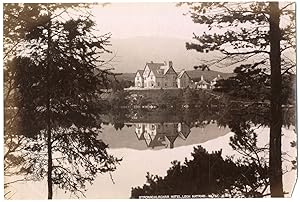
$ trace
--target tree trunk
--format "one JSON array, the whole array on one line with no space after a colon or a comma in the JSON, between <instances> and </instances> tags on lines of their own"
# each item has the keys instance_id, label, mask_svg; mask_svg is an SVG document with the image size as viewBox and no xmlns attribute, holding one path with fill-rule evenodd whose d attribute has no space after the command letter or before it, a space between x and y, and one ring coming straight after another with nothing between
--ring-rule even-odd
<instances>
[{"instance_id":1,"label":"tree trunk","mask_svg":"<svg viewBox=\"0 0 300 202\"><path fill-rule=\"evenodd\" d=\"M281 152L281 137L282 117L281 94L282 83L281 70L280 45L281 35L279 25L279 18L280 14L278 2L270 2L270 52L271 74L271 112L270 135L270 150L269 154L270 182L270 189L272 197L283 197L282 169Z\"/></svg>"},{"instance_id":2,"label":"tree trunk","mask_svg":"<svg viewBox=\"0 0 300 202\"><path fill-rule=\"evenodd\" d=\"M52 140L51 129L51 98L50 94L51 90L50 86L50 82L51 54L50 50L51 46L51 20L49 20L48 27L48 31L47 46L48 44L47 51L47 58L46 77L46 104L47 112L46 116L47 132L47 144L48 164L48 171L47 175L48 189L48 199L52 199L53 195L52 176L53 165L52 164L52 143L51 138Z\"/></svg>"},{"instance_id":3,"label":"tree trunk","mask_svg":"<svg viewBox=\"0 0 300 202\"><path fill-rule=\"evenodd\" d=\"M48 178L48 199L52 199L53 195L52 180L52 168L53 170L52 161L52 153L51 136L50 120L49 118L49 123L47 123L48 125L47 135L47 139L48 151L47 149L48 157L48 174L47 172L48 176L47 176Z\"/></svg>"}]
</instances>

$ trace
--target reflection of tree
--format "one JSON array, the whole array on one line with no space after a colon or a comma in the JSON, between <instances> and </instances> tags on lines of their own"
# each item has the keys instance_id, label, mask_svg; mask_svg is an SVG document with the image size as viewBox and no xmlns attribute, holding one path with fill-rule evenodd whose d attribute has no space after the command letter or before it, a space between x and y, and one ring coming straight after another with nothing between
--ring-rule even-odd
<instances>
[{"instance_id":1,"label":"reflection of tree","mask_svg":"<svg viewBox=\"0 0 300 202\"><path fill-rule=\"evenodd\" d=\"M180 109L182 105L182 100L177 98L177 96L172 94L171 92L165 91L161 91L161 95L159 99L160 99L161 105L162 108L164 109L168 108L167 109L173 108Z\"/></svg>"},{"instance_id":2,"label":"reflection of tree","mask_svg":"<svg viewBox=\"0 0 300 202\"><path fill-rule=\"evenodd\" d=\"M70 128L58 128L53 134L51 143L52 145L52 179L53 185L57 185L58 187L69 191L77 196L78 191L84 195L83 191L87 182L92 183L98 173L110 172L116 169L115 165L119 160L108 154L106 150L108 146L103 142L97 138L100 129L93 128L89 129L85 128L79 128L73 124ZM47 174L47 168L48 164L47 155L47 143L43 139L44 134L41 134L41 137L29 143L23 152L28 154L25 167L31 175L38 176L43 179Z\"/></svg>"},{"instance_id":3,"label":"reflection of tree","mask_svg":"<svg viewBox=\"0 0 300 202\"><path fill-rule=\"evenodd\" d=\"M183 164L177 161L172 162L172 167L167 171L167 175L164 177L155 176L148 173L147 176L147 183L141 187L132 188L131 197L134 198L138 198L139 196L156 195L170 195L179 194L184 195L188 194L197 195L202 195L208 197L262 197L265 190L260 188L266 183L267 173L267 168L265 164L260 165L255 162L234 161L230 158L223 159L221 155L221 151L215 152L210 154L200 146L197 146L192 154L193 160L187 160L187 158Z\"/></svg>"},{"instance_id":4,"label":"reflection of tree","mask_svg":"<svg viewBox=\"0 0 300 202\"><path fill-rule=\"evenodd\" d=\"M108 100L112 109L112 111L117 111L121 109L125 106L128 106L130 102L129 98L129 94L128 91L120 90L119 90L110 94L109 98Z\"/></svg>"},{"instance_id":5,"label":"reflection of tree","mask_svg":"<svg viewBox=\"0 0 300 202\"><path fill-rule=\"evenodd\" d=\"M234 156L223 159L219 152L210 154L200 147L194 149L193 159L189 161L186 160L183 164L175 161L165 177L155 176L147 173L147 183L141 187L132 188L132 198L136 198L142 195L191 194L202 195L208 197L261 197L271 194L267 192L270 185L269 179L270 175L268 166L269 164L269 144L258 146L258 135L255 129L262 126L268 126L270 122L268 115L269 111L269 106L265 104L257 103L232 102L228 107L210 113L203 111L205 115L202 117L198 111L198 116L192 116L194 119L194 126L204 123L209 123L211 119L215 119L220 126L228 126L234 134L230 139L229 143L233 150L237 152L238 156ZM283 117L287 117L284 124L288 126L294 122L294 110L287 110ZM296 161L292 159L292 169L296 169ZM291 147L295 147L295 142L291 142ZM204 119L207 115L208 120ZM288 173L288 170L283 171Z\"/></svg>"}]
</instances>

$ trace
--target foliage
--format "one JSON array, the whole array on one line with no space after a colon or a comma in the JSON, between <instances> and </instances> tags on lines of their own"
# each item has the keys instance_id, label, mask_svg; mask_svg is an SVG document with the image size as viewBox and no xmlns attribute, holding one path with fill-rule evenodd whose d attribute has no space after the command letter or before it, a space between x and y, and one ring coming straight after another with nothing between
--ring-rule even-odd
<instances>
[{"instance_id":1,"label":"foliage","mask_svg":"<svg viewBox=\"0 0 300 202\"><path fill-rule=\"evenodd\" d=\"M199 3L181 3L178 5L188 5L190 15L194 23L206 25L208 30L201 35L194 34L194 42L186 43L187 50L193 49L199 52L221 51L225 56L218 61L229 60L233 63L237 62L242 63L234 72L238 74L236 77L232 77L227 81L221 80L218 85L226 92L234 96L264 99L269 98L270 78L270 64L269 60L270 48L270 4L265 2L247 2L243 3L233 2L203 2ZM282 76L289 72L289 78L295 68L295 51L296 45L295 12L294 8L295 4L292 2L285 2L280 4L281 38L280 37L281 67ZM294 90L294 88L283 90L282 97L290 93L286 93ZM290 87L289 81L284 79ZM256 61L258 62L250 62L250 59ZM268 95L263 96L264 92Z\"/></svg>"},{"instance_id":2,"label":"foliage","mask_svg":"<svg viewBox=\"0 0 300 202\"><path fill-rule=\"evenodd\" d=\"M110 88L114 91L123 90L124 88L128 88L132 86L134 86L134 82L133 81L121 79L121 80L116 79L112 81L111 84Z\"/></svg>"},{"instance_id":3,"label":"foliage","mask_svg":"<svg viewBox=\"0 0 300 202\"><path fill-rule=\"evenodd\" d=\"M56 129L52 137L52 145L53 165L52 176L53 184L62 189L66 190L79 197L78 193L80 193L84 196L85 187L87 183L92 183L99 172L102 173L113 171L116 169L116 164L122 159L117 159L106 152L108 145L98 138L100 130L95 128L94 129L82 128L74 125L68 128L62 127ZM37 180L42 180L47 172L48 163L47 165L47 143L44 142L43 132L38 139L30 141L22 151L24 155L27 155L26 162L21 169L26 169L28 177L33 177Z\"/></svg>"},{"instance_id":4,"label":"foliage","mask_svg":"<svg viewBox=\"0 0 300 202\"><path fill-rule=\"evenodd\" d=\"M4 45L4 59L12 58L17 52L19 52L22 45L26 40L27 35L33 27L43 23L46 19L46 13L49 12L56 15L52 17L58 17L62 20L64 19L60 16L68 11L68 9L79 8L83 9L88 8L88 4L76 3L68 4L70 3L58 3L54 4L48 3L5 3L3 7L3 21L4 27L3 31Z\"/></svg>"},{"instance_id":5,"label":"foliage","mask_svg":"<svg viewBox=\"0 0 300 202\"><path fill-rule=\"evenodd\" d=\"M223 92L235 98L245 98L243 99L262 101L266 99L270 101L270 90L269 92L270 84L270 75L266 74L265 69L256 68L262 63L256 63L252 65L242 65L238 67L234 70L235 76L224 79L217 81L216 87L213 91Z\"/></svg>"},{"instance_id":6,"label":"foliage","mask_svg":"<svg viewBox=\"0 0 300 202\"><path fill-rule=\"evenodd\" d=\"M113 109L121 109L119 108L123 107L129 106L130 101L129 92L124 90L119 90L114 92L113 92L110 94L108 99L111 107Z\"/></svg>"},{"instance_id":7,"label":"foliage","mask_svg":"<svg viewBox=\"0 0 300 202\"><path fill-rule=\"evenodd\" d=\"M132 188L131 197L136 199L140 196L159 195L201 195L207 197L258 197L263 195L258 188L261 186L260 181L265 179L267 176L267 167L264 165L260 167L253 162L244 164L240 162L234 162L229 158L223 159L221 155L221 151L208 153L203 147L199 146L194 148L194 152L191 154L193 158L192 160L187 160L187 158L183 164L177 161L172 161L172 167L167 171L167 175L164 177L156 176L147 173L147 183L141 187Z\"/></svg>"},{"instance_id":8,"label":"foliage","mask_svg":"<svg viewBox=\"0 0 300 202\"><path fill-rule=\"evenodd\" d=\"M161 108L165 109L169 109L173 108L176 109L180 109L182 106L182 100L177 98L173 93L168 91L169 90L161 90L160 99L160 104Z\"/></svg>"},{"instance_id":9,"label":"foliage","mask_svg":"<svg viewBox=\"0 0 300 202\"><path fill-rule=\"evenodd\" d=\"M203 3L186 3L190 8L190 13L193 20L196 23L207 25L208 31L199 36L194 34L195 43L186 43L187 49L193 49L200 52L219 51L223 53L226 57L220 60L241 56L239 62L245 63L251 58L256 60L258 64L268 60L271 83L271 108L270 112L271 116L270 131L270 188L272 197L283 197L281 150L281 138L282 116L282 74L293 71L295 67L295 59L296 39L295 35L296 31L295 20L295 2L286 2L282 3L276 2L247 2L243 3L229 2L207 2ZM293 53L292 58L288 57L288 53ZM290 64L286 64L287 59ZM248 94L248 88L245 93ZM261 69L261 66L256 67Z\"/></svg>"},{"instance_id":10,"label":"foliage","mask_svg":"<svg viewBox=\"0 0 300 202\"><path fill-rule=\"evenodd\" d=\"M270 44L268 31L270 7L268 3L262 2L247 2L243 3L231 2L203 2L199 3L186 3L190 9L190 14L194 23L200 24L204 24L208 26L208 31L200 36L194 35L194 38L197 43L187 43L187 49L194 49L200 52L219 50L223 53L228 55L239 54L245 54L268 53L267 48ZM280 14L288 19L284 23L282 27L282 52L290 48L295 48L295 13L293 9L294 3L286 3L281 5ZM217 34L216 30L220 30Z\"/></svg>"},{"instance_id":11,"label":"foliage","mask_svg":"<svg viewBox=\"0 0 300 202\"><path fill-rule=\"evenodd\" d=\"M200 69L203 71L205 71L206 68L209 72L210 70L210 69L208 65L204 64L196 66L194 66L194 68L195 70Z\"/></svg>"},{"instance_id":12,"label":"foliage","mask_svg":"<svg viewBox=\"0 0 300 202\"><path fill-rule=\"evenodd\" d=\"M216 88L214 88L214 92L223 92L232 97L231 99L237 99L257 101L270 101L270 96L271 92L270 90L271 86L270 79L270 75L267 73L266 68L257 68L257 66L266 62L258 62L260 63L248 64L239 66L234 70L235 76L230 77L227 79L222 79L217 81ZM282 104L293 104L295 101L295 75L291 74L283 74L282 100Z\"/></svg>"},{"instance_id":13,"label":"foliage","mask_svg":"<svg viewBox=\"0 0 300 202\"><path fill-rule=\"evenodd\" d=\"M182 97L183 99L183 103L185 104L190 106L188 107L194 107L197 103L200 98L199 94L193 89L188 88L183 91L183 95Z\"/></svg>"},{"instance_id":14,"label":"foliage","mask_svg":"<svg viewBox=\"0 0 300 202\"><path fill-rule=\"evenodd\" d=\"M5 142L7 149L6 162L15 161L20 153L22 162L15 163L22 171L27 171L27 176L31 175L36 179L42 179L47 176L48 182L48 197L52 199L52 186L56 185L76 195L84 189L85 184L94 180L97 173L109 172L116 170L116 165L120 160L108 154L106 150L108 146L98 138L101 131L101 125L98 96L102 93L101 89L106 88L108 83L107 76L110 72L105 69L98 69L104 62L101 55L110 51L105 48L109 43L110 34L99 36L94 35L95 23L91 20L89 15L81 14L77 16L63 15L67 13L67 9L74 6L62 4L4 4L4 12L5 18L4 23L5 37L12 41L20 40L13 54L6 60L4 69L5 93L5 108L14 110L15 116L5 115ZM24 139L18 152L11 153L17 149L11 149L12 139L22 137ZM19 20L9 21L10 16ZM15 127L15 131L10 129L10 125ZM14 30L12 26L16 26L19 28Z\"/></svg>"}]
</instances>

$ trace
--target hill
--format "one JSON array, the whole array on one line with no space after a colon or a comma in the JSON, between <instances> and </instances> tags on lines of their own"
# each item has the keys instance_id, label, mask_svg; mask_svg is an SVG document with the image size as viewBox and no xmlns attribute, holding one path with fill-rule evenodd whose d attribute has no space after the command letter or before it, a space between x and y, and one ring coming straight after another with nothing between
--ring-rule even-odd
<instances>
[{"instance_id":1,"label":"hill","mask_svg":"<svg viewBox=\"0 0 300 202\"><path fill-rule=\"evenodd\" d=\"M121 39L111 38L111 46L110 50L116 55L110 65L114 68L116 73L135 73L139 69L143 69L146 63L151 61L160 62L169 61L173 61L175 71L179 71L182 69L189 70L193 70L193 67L197 65L206 64L205 60L206 61L214 60L222 56L221 52L200 53L193 50L186 50L185 44L190 41L189 40L177 38L163 37L134 37L130 38ZM233 68L226 65L217 65L210 66L211 71L212 70L224 72L232 72ZM113 55L109 55L107 59L111 58ZM219 68L222 66L223 68Z\"/></svg>"},{"instance_id":2,"label":"hill","mask_svg":"<svg viewBox=\"0 0 300 202\"><path fill-rule=\"evenodd\" d=\"M208 71L207 70L203 71L199 69L195 70L193 70L187 71L188 75L190 76L193 81L199 81L201 78L202 75L204 79L208 81L210 81L215 78L219 75L225 79L230 78L228 77L235 75L232 73L227 73L215 71L212 70Z\"/></svg>"},{"instance_id":3,"label":"hill","mask_svg":"<svg viewBox=\"0 0 300 202\"><path fill-rule=\"evenodd\" d=\"M121 74L116 76L116 78L119 80L125 80L134 82L135 77L135 73L119 73Z\"/></svg>"}]
</instances>

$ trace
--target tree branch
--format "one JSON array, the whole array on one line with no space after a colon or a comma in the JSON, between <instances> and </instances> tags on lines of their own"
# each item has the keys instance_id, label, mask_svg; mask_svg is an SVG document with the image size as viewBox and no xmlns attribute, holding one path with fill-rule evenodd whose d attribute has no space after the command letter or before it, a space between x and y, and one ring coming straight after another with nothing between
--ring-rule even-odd
<instances>
[{"instance_id":1,"label":"tree branch","mask_svg":"<svg viewBox=\"0 0 300 202\"><path fill-rule=\"evenodd\" d=\"M244 52L229 52L223 49L222 51L221 49L221 52L227 55L241 55L254 54L263 53L270 54L270 53L269 51L257 50L250 51Z\"/></svg>"},{"instance_id":2,"label":"tree branch","mask_svg":"<svg viewBox=\"0 0 300 202\"><path fill-rule=\"evenodd\" d=\"M288 4L287 5L280 9L280 12L284 10L286 8L296 3L294 2L292 2Z\"/></svg>"}]
</instances>

